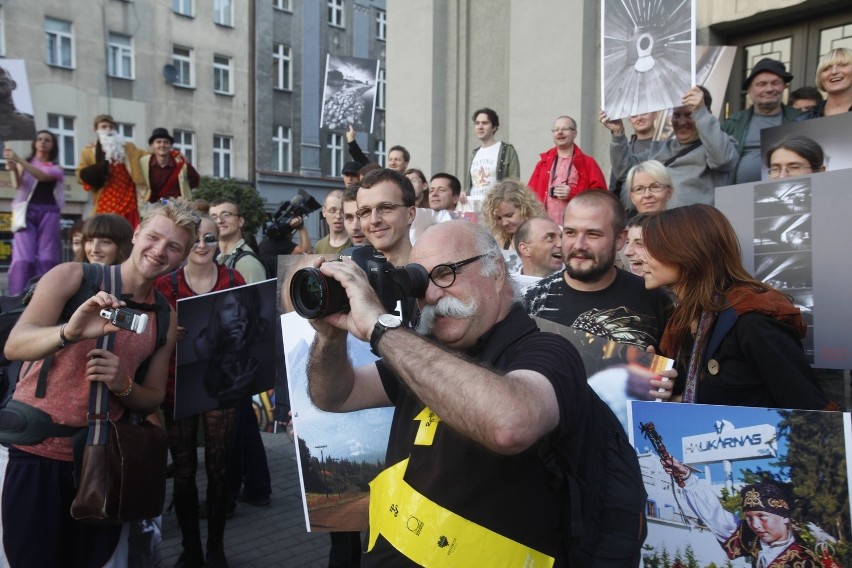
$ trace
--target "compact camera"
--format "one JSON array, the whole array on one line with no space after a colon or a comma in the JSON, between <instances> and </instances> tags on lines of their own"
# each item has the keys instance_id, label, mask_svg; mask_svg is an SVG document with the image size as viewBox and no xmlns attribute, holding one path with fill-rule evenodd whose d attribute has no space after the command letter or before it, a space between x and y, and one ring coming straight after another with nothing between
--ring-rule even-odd
<instances>
[{"instance_id":1,"label":"compact camera","mask_svg":"<svg viewBox=\"0 0 852 568\"><path fill-rule=\"evenodd\" d=\"M138 311L127 308L120 308L116 309L105 309L101 310L100 315L111 322L115 326L132 331L138 334L142 334L146 329L148 321L148 315Z\"/></svg>"}]
</instances>

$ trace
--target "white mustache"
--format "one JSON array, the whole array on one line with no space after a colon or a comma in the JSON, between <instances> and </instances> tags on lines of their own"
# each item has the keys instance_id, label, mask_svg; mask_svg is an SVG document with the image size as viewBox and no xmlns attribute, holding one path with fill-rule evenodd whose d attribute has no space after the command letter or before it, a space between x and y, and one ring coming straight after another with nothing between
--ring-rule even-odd
<instances>
[{"instance_id":1,"label":"white mustache","mask_svg":"<svg viewBox=\"0 0 852 568\"><path fill-rule=\"evenodd\" d=\"M436 318L441 317L448 317L456 319L465 319L473 317L476 313L478 306L476 301L472 299L467 303L451 296L445 296L438 301L435 305L427 305L422 308L419 320L415 328L416 333L424 336L429 335L433 330Z\"/></svg>"}]
</instances>

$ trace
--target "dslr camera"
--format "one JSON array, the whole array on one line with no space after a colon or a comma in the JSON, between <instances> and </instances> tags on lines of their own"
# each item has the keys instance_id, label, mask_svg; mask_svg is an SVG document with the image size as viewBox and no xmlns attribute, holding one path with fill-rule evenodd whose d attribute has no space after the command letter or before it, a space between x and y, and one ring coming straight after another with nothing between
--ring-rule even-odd
<instances>
[{"instance_id":1,"label":"dslr camera","mask_svg":"<svg viewBox=\"0 0 852 568\"><path fill-rule=\"evenodd\" d=\"M343 251L338 260L349 257L366 272L370 286L375 290L380 301L387 312L394 312L399 301L407 297L422 298L425 294L430 278L424 267L418 264L409 264L403 267L395 267L379 252L371 246L349 247ZM296 312L305 319L321 318L330 314L349 311L348 298L344 289L339 282L322 274L317 267L299 269L293 276L290 283L290 296Z\"/></svg>"}]
</instances>

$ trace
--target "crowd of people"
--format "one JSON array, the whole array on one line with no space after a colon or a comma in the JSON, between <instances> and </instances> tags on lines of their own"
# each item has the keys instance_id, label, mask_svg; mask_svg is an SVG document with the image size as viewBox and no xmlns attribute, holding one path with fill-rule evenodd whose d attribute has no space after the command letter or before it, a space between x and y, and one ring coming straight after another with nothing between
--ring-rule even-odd
<instances>
[{"instance_id":1,"label":"crowd of people","mask_svg":"<svg viewBox=\"0 0 852 568\"><path fill-rule=\"evenodd\" d=\"M815 378L801 345L806 325L790 298L747 274L732 224L713 205L715 188L732 183L771 179L825 171L825 158L818 144L802 136L788 137L761 154L760 130L780 124L852 110L852 50L836 49L824 57L817 74L817 91L802 89L788 107L781 101L792 77L778 60L758 61L743 85L753 105L723 121L711 114L709 91L691 87L672 114L673 139L656 141L654 112L629 118L635 134L628 139L624 123L601 112L600 121L612 134L610 183L593 156L576 146L577 121L560 115L552 126L554 147L542 153L525 184L515 147L495 137L501 123L494 109L480 108L472 116L477 145L466 172L424 174L403 146L390 147L386 168L369 163L350 128L346 136L353 161L343 167L341 188L327 194L321 209L329 234L312 246L301 218L289 222L301 238L283 253L338 253L350 246L371 245L394 266L418 264L429 278L424 295L404 301L390 314L354 262L315 262L321 272L344 286L350 310L310 321L317 332L308 361L309 393L318 408L339 413L385 405L396 407L384 470L373 483L368 542L357 533L333 533L330 566L440 565L447 554L497 563L515 559L562 567L575 557L563 535L564 511L536 449L544 439L564 462L576 467L590 422L591 390L577 349L563 337L538 330L532 315L675 359L674 370L638 375L630 395L647 400L821 410L837 409ZM162 405L175 472L174 502L184 546L176 567L227 566L223 530L237 499L260 507L270 502L271 483L254 415L247 397L223 398L218 407L202 414L209 493L202 504L195 485L197 417L174 420L174 345L186 335L173 314L177 300L266 279L262 250L252 248L239 202L188 203L199 175L173 147L168 130L155 128L148 153L117 137L115 120L102 114L93 121L98 141L84 150L77 176L93 197L95 215L71 231L77 261L120 266L125 295L139 304L153 304L154 293L166 295L172 307L167 345L157 347L152 327L137 339L98 316L101 309L119 307L121 300L101 290L62 321L63 304L76 292L82 271L77 263L55 264L63 171L56 166L56 138L39 131L28 160L6 150L3 155L21 182L17 199L29 200L28 227L15 236L16 286L41 275L32 300L5 345L8 357L37 362L27 367L13 396L65 425L85 427L89 381L103 381L113 394L110 409L154 414ZM1 447L3 541L0 556L6 565L125 565L128 528L85 525L68 516L74 493L69 439L51 438L38 444ZM589 557L612 557L610 566L637 566L644 532L612 546L603 537ZM740 555L772 560L791 533L758 532L760 546L729 548ZM370 344L379 361L354 368L347 355L346 332ZM752 486L746 512L790 515L790 507L761 507L753 498L775 490ZM47 394L36 395L39 369L52 355ZM726 523L719 536L754 525L757 514ZM113 352L95 349L95 338L117 331ZM131 380L142 360L152 358L143 384ZM201 516L209 518L206 551L198 528ZM74 548L45 549L43 541L76 543ZM796 544L796 558L811 561L809 550ZM438 544L423 545L421 529Z\"/></svg>"}]
</instances>

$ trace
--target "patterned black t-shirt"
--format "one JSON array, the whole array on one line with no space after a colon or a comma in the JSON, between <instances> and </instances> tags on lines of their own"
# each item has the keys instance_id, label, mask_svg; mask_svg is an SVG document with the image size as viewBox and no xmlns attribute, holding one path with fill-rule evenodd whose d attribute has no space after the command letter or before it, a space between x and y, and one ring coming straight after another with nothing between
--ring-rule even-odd
<instances>
[{"instance_id":1,"label":"patterned black t-shirt","mask_svg":"<svg viewBox=\"0 0 852 568\"><path fill-rule=\"evenodd\" d=\"M610 286L602 290L590 292L575 290L567 285L562 272L549 276L527 289L526 294L527 311L531 315L546 319L621 343L635 345L644 349L649 345L657 347L671 310L672 302L666 293L659 289L646 290L642 278L617 268L616 278Z\"/></svg>"}]
</instances>

